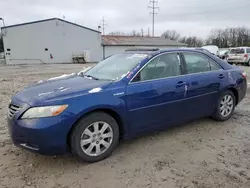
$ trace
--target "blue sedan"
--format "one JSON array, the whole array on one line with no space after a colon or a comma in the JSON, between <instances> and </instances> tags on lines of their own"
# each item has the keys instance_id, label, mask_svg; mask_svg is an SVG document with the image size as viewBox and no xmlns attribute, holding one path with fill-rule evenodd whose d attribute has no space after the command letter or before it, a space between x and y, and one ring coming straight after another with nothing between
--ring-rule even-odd
<instances>
[{"instance_id":1,"label":"blue sedan","mask_svg":"<svg viewBox=\"0 0 250 188\"><path fill-rule=\"evenodd\" d=\"M87 71L60 77L56 79L51 79L31 85L15 95L10 102L8 116L8 126L14 144L28 150L47 155L59 155L70 151L77 157L84 161L91 162L99 161L109 156L113 151L121 138L131 138L147 132L165 129L178 124L202 117L211 117L219 121L226 121L233 115L235 107L242 101L246 93L247 86L246 73L238 67L230 65L204 50L194 49L171 49L163 51L130 51L114 55L102 61Z\"/></svg>"}]
</instances>

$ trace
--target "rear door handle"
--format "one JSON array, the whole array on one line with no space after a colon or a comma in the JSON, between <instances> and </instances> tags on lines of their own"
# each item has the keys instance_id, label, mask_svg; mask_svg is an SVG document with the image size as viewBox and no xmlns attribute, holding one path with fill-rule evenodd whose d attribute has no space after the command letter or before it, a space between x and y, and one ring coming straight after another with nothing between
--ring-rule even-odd
<instances>
[{"instance_id":1,"label":"rear door handle","mask_svg":"<svg viewBox=\"0 0 250 188\"><path fill-rule=\"evenodd\" d=\"M218 78L223 79L225 76L222 74L221 73L218 77Z\"/></svg>"},{"instance_id":2,"label":"rear door handle","mask_svg":"<svg viewBox=\"0 0 250 188\"><path fill-rule=\"evenodd\" d=\"M179 81L176 86L176 88L179 88L184 86L188 84L185 83L187 82Z\"/></svg>"}]
</instances>

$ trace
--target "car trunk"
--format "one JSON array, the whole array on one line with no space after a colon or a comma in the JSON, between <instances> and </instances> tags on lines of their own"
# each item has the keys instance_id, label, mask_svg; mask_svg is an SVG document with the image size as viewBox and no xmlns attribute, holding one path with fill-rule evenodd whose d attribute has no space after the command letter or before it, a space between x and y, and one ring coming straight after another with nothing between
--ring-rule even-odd
<instances>
[{"instance_id":1,"label":"car trunk","mask_svg":"<svg viewBox=\"0 0 250 188\"><path fill-rule=\"evenodd\" d=\"M238 48L240 49L232 49L229 54L228 59L231 60L244 60L242 59L246 58L245 50L242 48Z\"/></svg>"}]
</instances>

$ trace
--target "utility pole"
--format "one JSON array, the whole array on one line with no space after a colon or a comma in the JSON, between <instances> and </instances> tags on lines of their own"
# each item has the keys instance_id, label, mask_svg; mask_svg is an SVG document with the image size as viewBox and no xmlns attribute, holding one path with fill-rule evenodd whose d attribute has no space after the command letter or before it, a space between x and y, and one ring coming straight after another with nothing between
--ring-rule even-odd
<instances>
[{"instance_id":1,"label":"utility pole","mask_svg":"<svg viewBox=\"0 0 250 188\"><path fill-rule=\"evenodd\" d=\"M148 28L148 37L150 37L150 28Z\"/></svg>"},{"instance_id":2,"label":"utility pole","mask_svg":"<svg viewBox=\"0 0 250 188\"><path fill-rule=\"evenodd\" d=\"M144 32L142 27L141 30L142 37L144 37Z\"/></svg>"},{"instance_id":3,"label":"utility pole","mask_svg":"<svg viewBox=\"0 0 250 188\"><path fill-rule=\"evenodd\" d=\"M104 36L105 34L105 28L107 25L106 21L103 16L103 20L102 18L101 22L103 33Z\"/></svg>"},{"instance_id":4,"label":"utility pole","mask_svg":"<svg viewBox=\"0 0 250 188\"><path fill-rule=\"evenodd\" d=\"M156 10L159 10L159 7L157 6L158 4L158 0L151 0L149 1L150 5L150 6L147 7L153 10L152 11L152 12L149 13L152 14L152 35L154 38L154 34L155 20L155 15L157 15Z\"/></svg>"}]
</instances>

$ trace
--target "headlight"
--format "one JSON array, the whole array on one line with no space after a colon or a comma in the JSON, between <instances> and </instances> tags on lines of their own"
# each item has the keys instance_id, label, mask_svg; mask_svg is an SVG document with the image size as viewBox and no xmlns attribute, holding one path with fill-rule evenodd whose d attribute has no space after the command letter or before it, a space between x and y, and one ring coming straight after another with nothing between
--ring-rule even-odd
<instances>
[{"instance_id":1,"label":"headlight","mask_svg":"<svg viewBox=\"0 0 250 188\"><path fill-rule=\"evenodd\" d=\"M34 107L29 109L23 114L22 119L39 118L45 117L49 117L56 116L62 113L68 106L69 105L62 105L58 106L52 106L38 107Z\"/></svg>"}]
</instances>

